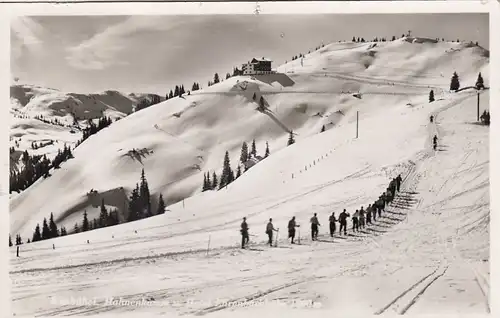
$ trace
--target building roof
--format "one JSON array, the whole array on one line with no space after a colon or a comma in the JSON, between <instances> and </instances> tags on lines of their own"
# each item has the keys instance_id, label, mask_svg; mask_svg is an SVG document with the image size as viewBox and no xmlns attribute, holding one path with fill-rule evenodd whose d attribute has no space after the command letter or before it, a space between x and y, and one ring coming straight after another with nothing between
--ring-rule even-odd
<instances>
[{"instance_id":1,"label":"building roof","mask_svg":"<svg viewBox=\"0 0 500 318\"><path fill-rule=\"evenodd\" d=\"M272 62L272 60L264 57L260 58L254 58L253 57L252 62L256 61L259 62Z\"/></svg>"}]
</instances>

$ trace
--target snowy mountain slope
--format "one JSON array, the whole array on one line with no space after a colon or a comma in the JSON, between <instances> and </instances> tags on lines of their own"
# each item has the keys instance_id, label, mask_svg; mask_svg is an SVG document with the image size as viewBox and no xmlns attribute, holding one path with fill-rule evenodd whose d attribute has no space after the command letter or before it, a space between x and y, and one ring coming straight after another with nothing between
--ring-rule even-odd
<instances>
[{"instance_id":1,"label":"snowy mountain slope","mask_svg":"<svg viewBox=\"0 0 500 318\"><path fill-rule=\"evenodd\" d=\"M364 315L377 313L442 314L486 313L488 309L489 273L489 128L474 124L476 95L474 91L462 91L429 105L425 97L413 100L414 108L400 104L360 121L360 138L353 139L354 123L347 123L323 134L304 139L264 160L223 191L200 194L172 206L166 214L135 222L22 246L20 259L12 256L13 308L16 315L128 313L173 315L198 313L210 316L285 314L306 310L314 314ZM404 176L402 191L374 225L353 236L328 238L326 228L328 215L346 208L350 212L373 201L385 188L390 178L400 173ZM290 216L296 216L301 228L302 245L290 246L284 239L283 231ZM254 250L242 251L238 249L239 225L243 216L248 217ZM264 226L270 216L279 229L279 248L265 248ZM317 212L321 223L319 242L309 241L308 218ZM130 301L155 300L150 306L124 305L105 303L107 296ZM69 297L95 299L95 305L63 304ZM439 137L439 151L433 151L430 145L432 136L437 133ZM224 301L254 301L253 305L220 305ZM489 94L487 90L482 96L482 108L489 109ZM430 114L436 115L436 124L429 124ZM207 242L211 250L207 258Z\"/></svg>"},{"instance_id":2,"label":"snowy mountain slope","mask_svg":"<svg viewBox=\"0 0 500 318\"><path fill-rule=\"evenodd\" d=\"M44 88L32 85L23 84L10 86L11 98L11 146L16 146L16 151L30 150L32 142L46 143L51 140L61 143L52 147L34 150L33 154L45 154L52 158L58 149L62 149L64 142L72 146L81 136L80 130L69 126L73 125L75 115L81 127L85 127L84 122L106 116L115 119L122 118L133 112L133 107L142 99L150 99L152 94L125 94L115 91L108 91L98 94L79 94L62 92L54 89ZM42 116L48 123L35 119ZM53 120L58 120L59 124L51 124ZM19 146L14 145L16 140Z\"/></svg>"},{"instance_id":3,"label":"snowy mountain slope","mask_svg":"<svg viewBox=\"0 0 500 318\"><path fill-rule=\"evenodd\" d=\"M381 112L397 114L402 106L426 101L429 87L436 89L436 99L447 97L446 88L449 84L450 70L458 70L460 77L464 68L462 84L473 85L478 71L482 71L485 79L488 73L488 58L484 57L480 48L462 48L455 54L468 55L477 67L475 71L458 63L461 59L445 59L447 49L460 48L456 43L412 44L402 41L377 43L377 52L370 67L361 73L364 55L372 44L332 44L305 57L303 68L298 60L281 67L293 71L294 86L279 89L262 82L243 77L235 77L193 94L161 103L129 116L90 138L74 152L75 158L66 163L47 180L39 181L11 201L11 217L12 231L28 238L37 223L53 211L58 224L71 228L74 224L65 219L73 214L81 216L84 208L90 207L100 200L86 196L90 189L118 194L105 197L106 203L119 209L125 216L123 196L135 186L141 169L145 169L151 191L156 198L162 192L168 203L172 203L199 192L203 173L220 169L225 150L229 150L234 169L242 142L256 139L261 154L265 141L269 141L271 151L275 152L286 145L287 132L292 129L297 135L298 143L319 132L322 126L335 127L333 135L346 134L337 129L345 125L354 123L356 110L361 112L361 127L369 126L371 116L378 116ZM368 73L371 67L377 67L379 59L387 67L382 70L394 68L403 80L395 81L391 78L373 77ZM428 85L428 77L412 77L413 72L420 72L426 61L434 65L436 59L443 62L438 68L433 69L432 86ZM257 104L251 100L254 92L265 99L270 111L265 114L256 111ZM64 183L64 194L49 201L43 200L56 187L60 188ZM391 54L398 58L422 56L417 64L408 64L408 60L388 59ZM143 149L148 153L137 159L129 153L134 149ZM351 78L347 81L337 74L338 69ZM441 69L447 72L447 77L437 77ZM356 91L361 92L361 99L351 96ZM348 134L354 133L351 127Z\"/></svg>"}]
</instances>

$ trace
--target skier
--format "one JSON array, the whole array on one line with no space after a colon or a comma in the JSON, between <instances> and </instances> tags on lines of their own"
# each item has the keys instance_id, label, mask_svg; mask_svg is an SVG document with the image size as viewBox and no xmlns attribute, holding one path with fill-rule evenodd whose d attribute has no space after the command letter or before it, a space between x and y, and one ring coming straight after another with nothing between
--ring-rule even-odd
<instances>
[{"instance_id":1,"label":"skier","mask_svg":"<svg viewBox=\"0 0 500 318\"><path fill-rule=\"evenodd\" d=\"M341 234L343 228L344 232L344 235L347 235L346 224L347 226L347 220L346 220L349 215L350 217L349 213L346 212L346 209L344 209L342 213L339 216L339 220L340 226L339 233Z\"/></svg>"},{"instance_id":2,"label":"skier","mask_svg":"<svg viewBox=\"0 0 500 318\"><path fill-rule=\"evenodd\" d=\"M433 123L434 118L435 117L431 115L430 118L430 123Z\"/></svg>"},{"instance_id":3,"label":"skier","mask_svg":"<svg viewBox=\"0 0 500 318\"><path fill-rule=\"evenodd\" d=\"M360 214L358 210L356 210L352 217L353 225L353 232L358 231L359 231L359 216Z\"/></svg>"},{"instance_id":4,"label":"skier","mask_svg":"<svg viewBox=\"0 0 500 318\"><path fill-rule=\"evenodd\" d=\"M437 147L437 143L438 137L436 135L433 137L433 147L435 151Z\"/></svg>"},{"instance_id":5,"label":"skier","mask_svg":"<svg viewBox=\"0 0 500 318\"><path fill-rule=\"evenodd\" d=\"M241 230L242 240L241 247L242 249L245 248L245 245L248 245L249 239L248 226L246 220L246 216L245 218L244 216L243 221L241 224Z\"/></svg>"},{"instance_id":6,"label":"skier","mask_svg":"<svg viewBox=\"0 0 500 318\"><path fill-rule=\"evenodd\" d=\"M335 222L337 221L335 217L335 213L334 211L330 217L329 216L329 221L330 233L331 237L333 237L336 229L336 225Z\"/></svg>"},{"instance_id":7,"label":"skier","mask_svg":"<svg viewBox=\"0 0 500 318\"><path fill-rule=\"evenodd\" d=\"M368 208L367 206L366 215L366 224L372 224L371 219L372 213L372 209L373 209L371 204L369 204Z\"/></svg>"},{"instance_id":8,"label":"skier","mask_svg":"<svg viewBox=\"0 0 500 318\"><path fill-rule=\"evenodd\" d=\"M378 216L380 219L381 215L381 211L385 209L385 202L384 195L382 195L379 197L377 210L378 212Z\"/></svg>"},{"instance_id":9,"label":"skier","mask_svg":"<svg viewBox=\"0 0 500 318\"><path fill-rule=\"evenodd\" d=\"M295 227L300 227L300 225L297 225L295 220L295 216L289 221L288 226L288 230L289 236L287 237L291 238L291 244L294 244L295 232Z\"/></svg>"},{"instance_id":10,"label":"skier","mask_svg":"<svg viewBox=\"0 0 500 318\"><path fill-rule=\"evenodd\" d=\"M484 111L480 118L482 123L485 124L486 122L487 113L485 109Z\"/></svg>"},{"instance_id":11,"label":"skier","mask_svg":"<svg viewBox=\"0 0 500 318\"><path fill-rule=\"evenodd\" d=\"M365 215L366 213L362 206L359 212L359 225L361 229L364 229L365 225Z\"/></svg>"},{"instance_id":12,"label":"skier","mask_svg":"<svg viewBox=\"0 0 500 318\"><path fill-rule=\"evenodd\" d=\"M389 185L388 189L390 193L395 193L396 187L396 183L397 183L395 178L393 179L392 179ZM389 202L393 201L392 200L392 196L389 196L388 199Z\"/></svg>"},{"instance_id":13,"label":"skier","mask_svg":"<svg viewBox=\"0 0 500 318\"><path fill-rule=\"evenodd\" d=\"M318 226L320 226L320 224L317 218L317 214L315 212L314 215L311 219L310 221L311 223L311 231L312 239L313 241L317 239L318 233Z\"/></svg>"},{"instance_id":14,"label":"skier","mask_svg":"<svg viewBox=\"0 0 500 318\"><path fill-rule=\"evenodd\" d=\"M399 174L396 179L396 188L397 192L400 192L400 188L402 180L401 174Z\"/></svg>"},{"instance_id":15,"label":"skier","mask_svg":"<svg viewBox=\"0 0 500 318\"><path fill-rule=\"evenodd\" d=\"M391 203L393 198L393 192L391 188L387 188L386 192L385 193L386 202L389 203Z\"/></svg>"},{"instance_id":16,"label":"skier","mask_svg":"<svg viewBox=\"0 0 500 318\"><path fill-rule=\"evenodd\" d=\"M266 234L268 235L269 239L268 243L271 247L272 246L273 236L273 231L277 231L277 229L275 229L272 223L272 218L270 218L266 228Z\"/></svg>"}]
</instances>

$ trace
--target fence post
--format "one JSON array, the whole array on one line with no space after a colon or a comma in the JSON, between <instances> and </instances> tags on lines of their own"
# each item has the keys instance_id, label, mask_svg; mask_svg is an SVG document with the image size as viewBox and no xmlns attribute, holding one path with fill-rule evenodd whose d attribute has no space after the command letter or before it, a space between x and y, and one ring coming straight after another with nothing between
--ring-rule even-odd
<instances>
[{"instance_id":1,"label":"fence post","mask_svg":"<svg viewBox=\"0 0 500 318\"><path fill-rule=\"evenodd\" d=\"M477 96L477 120L479 123L480 117L480 93L478 93Z\"/></svg>"},{"instance_id":2,"label":"fence post","mask_svg":"<svg viewBox=\"0 0 500 318\"><path fill-rule=\"evenodd\" d=\"M17 247L16 256L19 257L19 248L20 250L19 244Z\"/></svg>"},{"instance_id":3,"label":"fence post","mask_svg":"<svg viewBox=\"0 0 500 318\"><path fill-rule=\"evenodd\" d=\"M356 138L358 138L359 122L359 111L357 111L356 118Z\"/></svg>"},{"instance_id":4,"label":"fence post","mask_svg":"<svg viewBox=\"0 0 500 318\"><path fill-rule=\"evenodd\" d=\"M208 243L207 250L207 257L208 257L210 245L211 235L209 235Z\"/></svg>"}]
</instances>

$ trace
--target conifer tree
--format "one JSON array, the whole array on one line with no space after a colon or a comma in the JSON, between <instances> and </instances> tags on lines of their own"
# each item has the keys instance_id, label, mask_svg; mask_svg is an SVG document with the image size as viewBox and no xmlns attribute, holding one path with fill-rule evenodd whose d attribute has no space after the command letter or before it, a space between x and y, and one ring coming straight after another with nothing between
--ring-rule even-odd
<instances>
[{"instance_id":1,"label":"conifer tree","mask_svg":"<svg viewBox=\"0 0 500 318\"><path fill-rule=\"evenodd\" d=\"M325 129L325 125L323 125L321 131L321 132L325 132L326 128Z\"/></svg>"},{"instance_id":2,"label":"conifer tree","mask_svg":"<svg viewBox=\"0 0 500 318\"><path fill-rule=\"evenodd\" d=\"M217 190L218 182L217 176L215 170L213 173L212 181L212 185L211 189L215 190L216 188Z\"/></svg>"},{"instance_id":3,"label":"conifer tree","mask_svg":"<svg viewBox=\"0 0 500 318\"><path fill-rule=\"evenodd\" d=\"M62 226L60 231L61 235L62 236L66 236L67 234L66 230L64 226Z\"/></svg>"},{"instance_id":4,"label":"conifer tree","mask_svg":"<svg viewBox=\"0 0 500 318\"><path fill-rule=\"evenodd\" d=\"M179 96L180 90L179 91L179 86L176 85L175 88L174 93L174 97L175 97Z\"/></svg>"},{"instance_id":5,"label":"conifer tree","mask_svg":"<svg viewBox=\"0 0 500 318\"><path fill-rule=\"evenodd\" d=\"M97 218L94 218L93 221L93 229L98 229L99 227L98 221Z\"/></svg>"},{"instance_id":6,"label":"conifer tree","mask_svg":"<svg viewBox=\"0 0 500 318\"><path fill-rule=\"evenodd\" d=\"M211 187L212 183L210 178L210 174L211 173L207 172L207 190L211 190L212 189Z\"/></svg>"},{"instance_id":7,"label":"conifer tree","mask_svg":"<svg viewBox=\"0 0 500 318\"><path fill-rule=\"evenodd\" d=\"M140 205L139 198L140 200L139 193L139 186L140 185L136 184L136 188L132 191L129 202L129 210L128 221L134 221L139 219L139 213Z\"/></svg>"},{"instance_id":8,"label":"conifer tree","mask_svg":"<svg viewBox=\"0 0 500 318\"><path fill-rule=\"evenodd\" d=\"M9 247L13 246L11 238L11 236L9 233Z\"/></svg>"},{"instance_id":9,"label":"conifer tree","mask_svg":"<svg viewBox=\"0 0 500 318\"><path fill-rule=\"evenodd\" d=\"M207 176L204 172L204 179L203 183L202 192L207 191L208 189Z\"/></svg>"},{"instance_id":10,"label":"conifer tree","mask_svg":"<svg viewBox=\"0 0 500 318\"><path fill-rule=\"evenodd\" d=\"M294 137L293 135L293 131L290 131L289 138L287 144L287 146L289 146L295 143Z\"/></svg>"},{"instance_id":11,"label":"conifer tree","mask_svg":"<svg viewBox=\"0 0 500 318\"><path fill-rule=\"evenodd\" d=\"M213 83L216 84L220 82L219 76L218 73L215 73L214 75L214 79Z\"/></svg>"},{"instance_id":12,"label":"conifer tree","mask_svg":"<svg viewBox=\"0 0 500 318\"><path fill-rule=\"evenodd\" d=\"M258 110L262 112L264 112L266 110L265 101L262 95L260 98Z\"/></svg>"},{"instance_id":13,"label":"conifer tree","mask_svg":"<svg viewBox=\"0 0 500 318\"><path fill-rule=\"evenodd\" d=\"M392 38L392 41L395 41L396 39L396 37L394 35Z\"/></svg>"},{"instance_id":14,"label":"conifer tree","mask_svg":"<svg viewBox=\"0 0 500 318\"><path fill-rule=\"evenodd\" d=\"M223 169L220 181L220 188L222 188L227 185L234 180L234 175L230 165L230 163L229 154L227 150L224 158Z\"/></svg>"},{"instance_id":15,"label":"conifer tree","mask_svg":"<svg viewBox=\"0 0 500 318\"><path fill-rule=\"evenodd\" d=\"M269 145L267 141L266 140L266 145L265 156L263 157L267 158L270 154Z\"/></svg>"},{"instance_id":16,"label":"conifer tree","mask_svg":"<svg viewBox=\"0 0 500 318\"><path fill-rule=\"evenodd\" d=\"M42 237L39 224L37 224L34 231L32 239L32 242L40 241L42 238Z\"/></svg>"},{"instance_id":17,"label":"conifer tree","mask_svg":"<svg viewBox=\"0 0 500 318\"><path fill-rule=\"evenodd\" d=\"M460 84L458 74L455 72L454 71L451 81L450 86L450 90L452 91L456 91L460 88Z\"/></svg>"},{"instance_id":18,"label":"conifer tree","mask_svg":"<svg viewBox=\"0 0 500 318\"><path fill-rule=\"evenodd\" d=\"M42 240L45 240L50 238L50 236L51 232L46 219L45 217L43 221L42 234Z\"/></svg>"},{"instance_id":19,"label":"conifer tree","mask_svg":"<svg viewBox=\"0 0 500 318\"><path fill-rule=\"evenodd\" d=\"M84 212L82 226L82 231L84 232L89 230L89 223L88 216L86 210Z\"/></svg>"},{"instance_id":20,"label":"conifer tree","mask_svg":"<svg viewBox=\"0 0 500 318\"><path fill-rule=\"evenodd\" d=\"M252 141L251 152L252 156L255 158L257 156L257 152L256 148L255 139Z\"/></svg>"},{"instance_id":21,"label":"conifer tree","mask_svg":"<svg viewBox=\"0 0 500 318\"><path fill-rule=\"evenodd\" d=\"M28 237L27 244L31 243L30 239Z\"/></svg>"},{"instance_id":22,"label":"conifer tree","mask_svg":"<svg viewBox=\"0 0 500 318\"><path fill-rule=\"evenodd\" d=\"M246 142L243 142L241 150L240 161L241 163L245 163L248 159L248 146Z\"/></svg>"},{"instance_id":23,"label":"conifer tree","mask_svg":"<svg viewBox=\"0 0 500 318\"><path fill-rule=\"evenodd\" d=\"M99 227L104 227L108 226L107 222L108 222L109 215L104 203L104 199L102 199L100 210L99 221Z\"/></svg>"},{"instance_id":24,"label":"conifer tree","mask_svg":"<svg viewBox=\"0 0 500 318\"><path fill-rule=\"evenodd\" d=\"M435 101L434 92L432 89L429 94L429 103L431 103Z\"/></svg>"},{"instance_id":25,"label":"conifer tree","mask_svg":"<svg viewBox=\"0 0 500 318\"><path fill-rule=\"evenodd\" d=\"M253 100L256 101L257 95L256 97L256 93L254 93L253 96Z\"/></svg>"},{"instance_id":26,"label":"conifer tree","mask_svg":"<svg viewBox=\"0 0 500 318\"><path fill-rule=\"evenodd\" d=\"M75 223L74 228L74 233L79 233L80 231L80 229L77 223Z\"/></svg>"},{"instance_id":27,"label":"conifer tree","mask_svg":"<svg viewBox=\"0 0 500 318\"><path fill-rule=\"evenodd\" d=\"M478 77L475 85L478 90L484 89L484 81L482 77L481 72L478 75Z\"/></svg>"},{"instance_id":28,"label":"conifer tree","mask_svg":"<svg viewBox=\"0 0 500 318\"><path fill-rule=\"evenodd\" d=\"M170 90L169 95L169 99L173 98L174 97L173 92L174 91Z\"/></svg>"},{"instance_id":29,"label":"conifer tree","mask_svg":"<svg viewBox=\"0 0 500 318\"><path fill-rule=\"evenodd\" d=\"M231 169L233 168L230 168L228 176L228 180L227 185L231 183L235 180L235 175L233 170Z\"/></svg>"},{"instance_id":30,"label":"conifer tree","mask_svg":"<svg viewBox=\"0 0 500 318\"><path fill-rule=\"evenodd\" d=\"M50 232L50 237L53 238L57 237L59 236L59 232L57 226L54 221L53 214L54 213L51 213L50 218L49 224Z\"/></svg>"},{"instance_id":31,"label":"conifer tree","mask_svg":"<svg viewBox=\"0 0 500 318\"><path fill-rule=\"evenodd\" d=\"M158 207L157 209L157 213L155 214L164 214L165 212L166 207L162 194L160 194L159 199Z\"/></svg>"},{"instance_id":32,"label":"conifer tree","mask_svg":"<svg viewBox=\"0 0 500 318\"><path fill-rule=\"evenodd\" d=\"M237 169L236 178L235 176L236 179L240 177L241 175L241 169L240 165L238 165Z\"/></svg>"},{"instance_id":33,"label":"conifer tree","mask_svg":"<svg viewBox=\"0 0 500 318\"><path fill-rule=\"evenodd\" d=\"M141 211L142 217L148 217L152 216L151 205L150 194L148 184L145 175L144 169L142 169L141 178L140 193Z\"/></svg>"}]
</instances>

